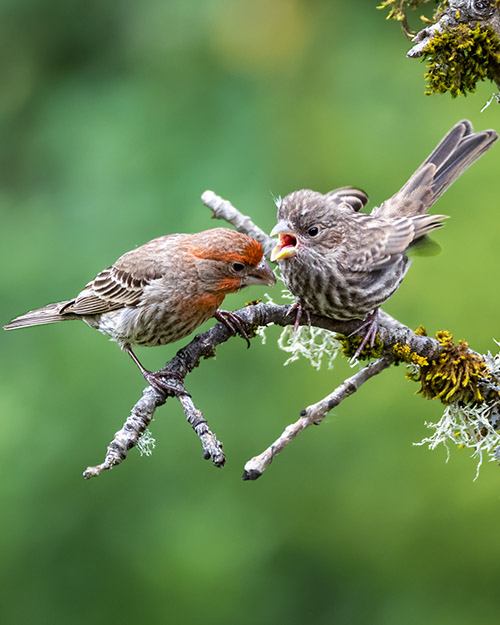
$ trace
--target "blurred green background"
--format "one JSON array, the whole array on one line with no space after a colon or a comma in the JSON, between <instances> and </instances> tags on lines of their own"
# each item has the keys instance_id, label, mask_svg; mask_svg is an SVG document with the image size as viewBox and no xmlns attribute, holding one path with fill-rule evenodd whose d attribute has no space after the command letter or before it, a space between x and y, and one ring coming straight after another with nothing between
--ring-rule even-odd
<instances>
[{"instance_id":1,"label":"blurred green background","mask_svg":"<svg viewBox=\"0 0 500 625\"><path fill-rule=\"evenodd\" d=\"M202 460L200 445L174 400L158 411L152 430L158 445L151 459L141 458L135 449L120 467L86 483L80 475L87 465L102 461L107 445L145 386L131 361L100 334L76 322L1 334L0 421L0 606L4 624L203 623L421 624L487 624L498 619L500 471L494 464L484 464L479 480L473 483L476 465L467 451L433 452L411 445L428 434L424 422L439 420L442 406L417 397L402 368L388 370L335 410L321 426L303 433L256 483L240 481L244 463L270 443L304 406L330 392L349 371L345 361L319 374L304 361L282 368L286 356L274 345L279 332L269 329L267 345L232 340L192 374L187 386L223 444L229 461L223 471ZM404 58L408 45L396 23L386 22L375 1L291 0L146 0L142 2L79 0L3 0L0 5L0 183L2 323L32 308L73 296L86 282L125 251L163 233L201 230L215 225L198 198L207 187L224 196L268 231L276 221L272 197L306 186L323 192L349 183L368 190L375 205L396 191L456 120L468 116L477 128L498 127L499 105L479 111L495 89L484 83L468 98L424 97L423 64ZM435 210L452 216L436 237L444 249L439 257L416 260L402 288L384 308L413 328L422 322L431 333L445 327L480 351L493 350L498 333L498 180L500 149L498 145L448 191ZM179 346L137 351L148 368L159 367ZM265 292L255 288L225 301L231 309Z\"/></svg>"}]
</instances>

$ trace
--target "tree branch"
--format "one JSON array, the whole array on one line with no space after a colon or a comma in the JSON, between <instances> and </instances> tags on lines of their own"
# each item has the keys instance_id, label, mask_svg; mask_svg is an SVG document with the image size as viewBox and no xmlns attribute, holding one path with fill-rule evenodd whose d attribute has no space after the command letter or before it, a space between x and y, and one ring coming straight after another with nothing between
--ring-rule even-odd
<instances>
[{"instance_id":1,"label":"tree branch","mask_svg":"<svg viewBox=\"0 0 500 625\"><path fill-rule=\"evenodd\" d=\"M414 45L407 53L407 57L412 58L424 57L427 61L427 70L426 76L430 90L426 93L450 91L452 97L474 90L478 80L490 79L500 88L500 68L498 60L500 29L500 14L499 5L495 2L486 2L482 0L449 0L448 4L443 3L436 22L420 30L412 39Z\"/></svg>"},{"instance_id":2,"label":"tree branch","mask_svg":"<svg viewBox=\"0 0 500 625\"><path fill-rule=\"evenodd\" d=\"M369 379L380 373L396 360L394 347L405 348L413 354L430 362L438 359L445 348L443 343L434 338L415 334L406 326L381 310L379 316L378 333L383 345L381 356L339 385L332 393L303 410L298 421L287 427L280 437L266 450L246 463L243 479L255 479L259 477L275 456L289 444L297 434L313 423L319 424L328 412L353 393ZM197 335L169 361L161 371L173 391L169 394L179 400L189 422L201 441L203 457L211 460L216 467L224 466L225 459L221 444L211 431L201 412L195 405L184 385L185 378L203 359L214 356L217 347L233 336L225 324L217 323L214 327L203 333ZM105 460L100 464L86 469L83 476L88 479L116 466L124 460L129 449L135 446L150 423L157 408L165 403L168 397L162 396L151 387L147 387L131 412L125 423L108 446ZM273 324L284 327L295 321L295 315L290 314L293 306L257 303L236 311L242 326L250 338L254 337L257 328ZM203 201L213 212L215 217L227 220L241 231L257 238L265 245L269 253L272 248L272 240L247 217L243 215L228 202L208 191L203 194ZM360 320L342 322L312 314L309 318L303 317L300 321L300 326L309 325L346 336L356 332Z\"/></svg>"},{"instance_id":3,"label":"tree branch","mask_svg":"<svg viewBox=\"0 0 500 625\"><path fill-rule=\"evenodd\" d=\"M492 2L483 2L475 0L450 0L448 6L443 9L439 19L436 23L421 30L413 38L414 46L408 51L407 56L410 58L416 58L422 56L425 48L435 36L438 33L446 32L455 28L460 24L467 24L472 27L479 23L483 27L490 26L500 38L500 17L498 7Z\"/></svg>"},{"instance_id":4,"label":"tree branch","mask_svg":"<svg viewBox=\"0 0 500 625\"><path fill-rule=\"evenodd\" d=\"M196 407L183 385L186 376L205 358L213 356L217 347L233 336L224 324L218 322L214 327L203 333L198 335L185 347L180 350L161 370L171 386L178 384L178 390L174 393L181 403L188 421L201 440L203 449L203 457L211 460L216 467L224 466L225 457L222 451L222 444L210 430L201 412ZM165 403L166 398L150 387L146 387L141 398L135 405L125 423L108 446L105 460L99 465L87 468L83 475L85 479L97 476L103 471L115 467L125 459L128 451L138 443L139 439L152 420L156 409ZM370 365L361 371L359 377L354 376L356 383L365 381L365 376L371 377L377 374L393 361L392 346L398 343L409 345L411 351L430 359L435 358L443 350L437 339L416 335L408 328L382 311L379 318L379 333L384 345L384 358L378 359L376 368ZM250 338L257 327L264 327L273 324L283 327L289 325L293 316L289 314L291 306L258 303L235 311ZM356 330L358 321L342 322L311 314L311 322L313 326L348 335ZM327 405L330 400L327 398L317 403L321 406ZM307 319L302 319L300 325L308 325ZM352 378L345 382L348 386L352 383ZM314 420L319 413L313 412ZM333 393L338 393L342 385ZM349 395L341 395L342 400Z\"/></svg>"},{"instance_id":5,"label":"tree branch","mask_svg":"<svg viewBox=\"0 0 500 625\"><path fill-rule=\"evenodd\" d=\"M280 452L301 432L311 425L319 425L330 411L355 392L370 378L380 373L391 364L395 359L388 356L384 356L369 364L354 375L348 378L329 395L301 411L299 420L287 427L278 439L263 452L246 463L243 475L243 480L254 480L260 477L264 471L274 458Z\"/></svg>"}]
</instances>

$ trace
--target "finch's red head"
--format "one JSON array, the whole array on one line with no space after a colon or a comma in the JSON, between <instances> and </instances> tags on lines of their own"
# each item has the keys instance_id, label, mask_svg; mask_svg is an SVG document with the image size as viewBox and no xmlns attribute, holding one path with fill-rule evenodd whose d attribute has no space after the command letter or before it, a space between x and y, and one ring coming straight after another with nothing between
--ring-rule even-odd
<instances>
[{"instance_id":1,"label":"finch's red head","mask_svg":"<svg viewBox=\"0 0 500 625\"><path fill-rule=\"evenodd\" d=\"M198 261L199 275L204 287L208 291L223 294L234 292L252 284L273 286L276 281L274 274L263 257L263 250L261 244L244 234L225 228L217 228L192 235L192 246L189 250Z\"/></svg>"}]
</instances>

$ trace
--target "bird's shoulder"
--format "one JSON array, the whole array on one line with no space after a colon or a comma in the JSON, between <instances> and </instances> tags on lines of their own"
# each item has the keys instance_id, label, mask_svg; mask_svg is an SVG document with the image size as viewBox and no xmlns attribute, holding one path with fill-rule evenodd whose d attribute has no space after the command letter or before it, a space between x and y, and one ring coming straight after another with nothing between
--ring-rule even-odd
<instances>
[{"instance_id":1,"label":"bird's shoulder","mask_svg":"<svg viewBox=\"0 0 500 625\"><path fill-rule=\"evenodd\" d=\"M165 273L172 264L176 262L176 253L184 235L174 235L164 235L152 240L143 245L123 254L114 264L98 273L96 277L90 281L75 299L65 306L64 312L86 315L99 314L129 306L137 306L141 300L145 288L154 281L163 277Z\"/></svg>"}]
</instances>

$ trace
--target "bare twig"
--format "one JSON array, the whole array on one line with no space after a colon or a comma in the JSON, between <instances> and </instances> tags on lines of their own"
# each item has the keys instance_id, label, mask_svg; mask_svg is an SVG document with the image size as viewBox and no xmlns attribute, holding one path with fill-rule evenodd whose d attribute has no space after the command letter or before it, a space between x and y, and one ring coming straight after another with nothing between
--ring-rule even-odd
<instances>
[{"instance_id":1,"label":"bare twig","mask_svg":"<svg viewBox=\"0 0 500 625\"><path fill-rule=\"evenodd\" d=\"M200 196L204 204L212 210L214 218L224 220L233 225L238 231L248 235L260 242L263 247L265 257L269 258L274 245L273 240L264 231L254 224L250 217L244 215L239 211L228 201L218 196L213 191L207 190Z\"/></svg>"},{"instance_id":2,"label":"bare twig","mask_svg":"<svg viewBox=\"0 0 500 625\"><path fill-rule=\"evenodd\" d=\"M203 452L204 459L211 459L215 467L223 467L225 463L225 456L222 450L222 444L210 430L206 421L203 416L202 412L196 408L189 394L185 393L178 397L186 415L187 420L202 442Z\"/></svg>"},{"instance_id":3,"label":"bare twig","mask_svg":"<svg viewBox=\"0 0 500 625\"><path fill-rule=\"evenodd\" d=\"M171 389L170 393L162 395L150 385L144 390L141 399L136 403L122 428L116 432L114 438L108 446L105 460L99 465L87 467L82 476L86 479L98 476L102 471L111 469L121 463L126 457L128 451L136 445L144 432L151 422L157 408L165 403L168 396L175 396L182 405L187 420L190 424L202 443L203 455L204 459L211 459L215 467L222 467L225 463L225 457L222 448L222 444L211 431L201 411L195 407L192 397L186 390L181 381L192 369L187 362L185 367L180 366L183 356L182 349L163 369L165 379ZM202 341L197 342L200 346L197 363L202 356L209 356Z\"/></svg>"},{"instance_id":4,"label":"bare twig","mask_svg":"<svg viewBox=\"0 0 500 625\"><path fill-rule=\"evenodd\" d=\"M252 458L244 467L243 480L254 480L260 477L264 471L274 458L280 452L301 432L311 425L319 425L330 411L355 392L370 378L380 373L392 363L394 359L388 356L384 356L369 364L354 375L344 381L330 394L316 403L309 406L300 412L300 418L294 423L289 425L283 432L278 439L259 455Z\"/></svg>"},{"instance_id":5,"label":"bare twig","mask_svg":"<svg viewBox=\"0 0 500 625\"><path fill-rule=\"evenodd\" d=\"M105 460L99 465L87 467L83 474L85 479L98 476L102 471L111 469L121 463L126 457L129 450L137 444L137 442L152 420L156 408L164 402L153 388L149 386L144 390L141 398L132 409L131 413L120 430L116 432L113 439L108 446Z\"/></svg>"}]
</instances>

